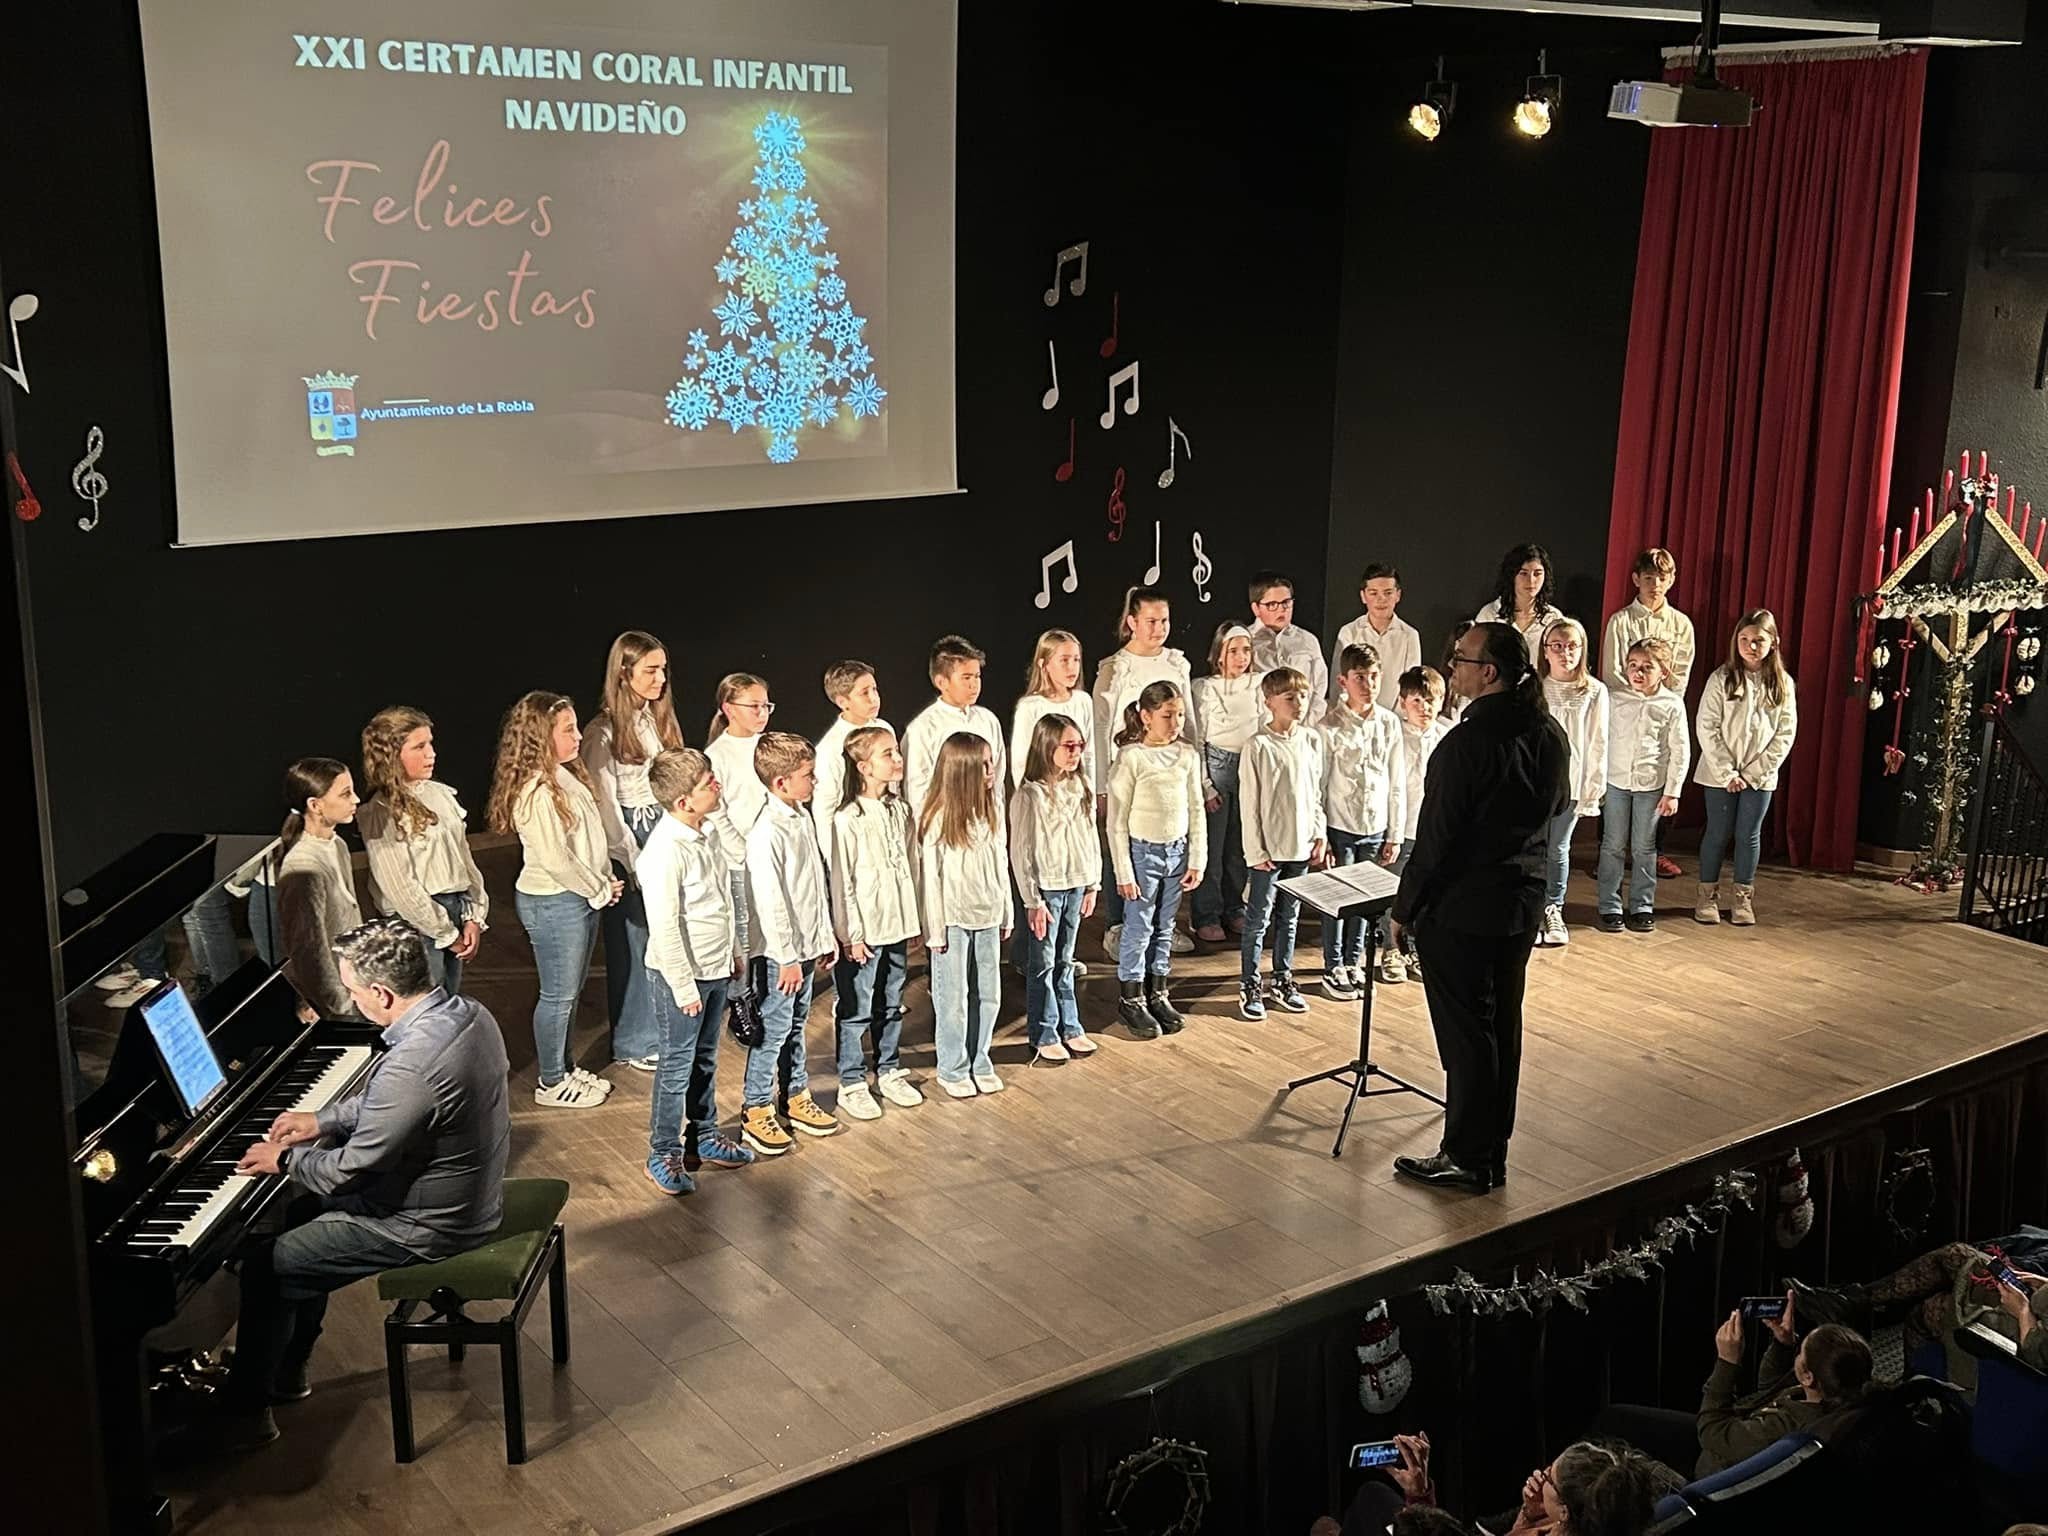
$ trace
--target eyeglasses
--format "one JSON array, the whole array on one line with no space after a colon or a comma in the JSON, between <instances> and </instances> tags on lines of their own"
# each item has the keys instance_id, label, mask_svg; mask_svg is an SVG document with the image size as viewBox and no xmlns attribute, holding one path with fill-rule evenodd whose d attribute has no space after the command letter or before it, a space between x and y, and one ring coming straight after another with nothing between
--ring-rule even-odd
<instances>
[{"instance_id":1,"label":"eyeglasses","mask_svg":"<svg viewBox=\"0 0 2048 1536\"><path fill-rule=\"evenodd\" d=\"M1488 665L1484 657L1475 657L1454 653L1449 659L1452 666L1461 664L1474 665Z\"/></svg>"},{"instance_id":2,"label":"eyeglasses","mask_svg":"<svg viewBox=\"0 0 2048 1536\"><path fill-rule=\"evenodd\" d=\"M1262 609L1273 610L1289 610L1295 605L1295 600L1290 597L1282 600L1263 600L1255 603L1254 606Z\"/></svg>"},{"instance_id":3,"label":"eyeglasses","mask_svg":"<svg viewBox=\"0 0 2048 1536\"><path fill-rule=\"evenodd\" d=\"M1057 744L1060 751L1073 751L1077 752L1083 750L1086 746L1085 740L1063 740Z\"/></svg>"},{"instance_id":4,"label":"eyeglasses","mask_svg":"<svg viewBox=\"0 0 2048 1536\"><path fill-rule=\"evenodd\" d=\"M742 709L752 711L758 711L764 716L772 715L777 705L770 701L728 701L728 708Z\"/></svg>"}]
</instances>

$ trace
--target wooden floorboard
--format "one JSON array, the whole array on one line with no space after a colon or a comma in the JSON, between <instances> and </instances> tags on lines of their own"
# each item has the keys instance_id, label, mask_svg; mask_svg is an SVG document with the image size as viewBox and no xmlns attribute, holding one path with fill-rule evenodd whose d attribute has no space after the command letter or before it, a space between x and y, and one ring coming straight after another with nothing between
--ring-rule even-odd
<instances>
[{"instance_id":1,"label":"wooden floorboard","mask_svg":"<svg viewBox=\"0 0 2048 1536\"><path fill-rule=\"evenodd\" d=\"M470 985L505 1025L516 1072L513 1173L567 1177L573 1360L558 1372L547 1357L547 1308L528 1316L523 1373L532 1461L506 1467L497 1361L478 1349L459 1367L420 1351L414 1369L419 1461L392 1463L379 1304L367 1285L335 1297L308 1402L278 1411L284 1438L262 1453L188 1472L173 1492L181 1528L198 1531L615 1533L678 1524L876 1448L975 1415L1215 1321L1270 1310L1287 1297L1480 1235L2036 1033L2048 953L1947 923L1950 904L1877 883L1765 871L1755 930L1700 929L1674 909L1650 937L1575 930L1570 948L1534 957L1520 1119L1509 1188L1485 1197L1443 1197L1394 1180L1391 1157L1434 1150L1440 1112L1410 1095L1362 1103L1341 1162L1327 1155L1346 1090L1328 1082L1285 1095L1285 1082L1351 1058L1357 1008L1312 995L1311 1012L1250 1025L1234 1017L1234 950L1179 961L1186 1033L1139 1043L1112 1026L1114 983L1089 927L1082 1006L1104 1047L1095 1058L1051 1071L1028 1066L1013 982L994 1052L1010 1091L964 1103L936 1096L926 988L913 982L904 1055L933 1098L747 1171L704 1170L694 1196L666 1199L643 1177L649 1080L621 1069L612 1101L592 1113L532 1106L531 968L516 928L491 934ZM1390 1072L1441 1088L1420 986L1380 989L1374 1057ZM818 1000L806 1036L821 1100L832 1098L830 999ZM602 978L587 987L575 1037L586 1065L602 1065ZM721 1109L736 1114L741 1055L728 1041L721 1067ZM1320 973L1305 944L1303 980Z\"/></svg>"}]
</instances>

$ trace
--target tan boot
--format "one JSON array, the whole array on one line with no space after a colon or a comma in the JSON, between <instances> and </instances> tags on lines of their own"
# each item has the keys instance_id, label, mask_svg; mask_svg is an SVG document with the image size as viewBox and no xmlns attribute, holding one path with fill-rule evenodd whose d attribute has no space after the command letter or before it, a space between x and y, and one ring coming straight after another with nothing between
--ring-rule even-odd
<instances>
[{"instance_id":1,"label":"tan boot","mask_svg":"<svg viewBox=\"0 0 2048 1536\"><path fill-rule=\"evenodd\" d=\"M1754 886L1736 884L1734 888L1734 899L1730 917L1731 924L1738 926L1753 926L1757 922L1753 907Z\"/></svg>"},{"instance_id":2,"label":"tan boot","mask_svg":"<svg viewBox=\"0 0 2048 1536\"><path fill-rule=\"evenodd\" d=\"M743 1114L743 1139L759 1156L770 1157L782 1155L789 1151L794 1141L790 1134L779 1122L770 1106L747 1107Z\"/></svg>"},{"instance_id":3,"label":"tan boot","mask_svg":"<svg viewBox=\"0 0 2048 1536\"><path fill-rule=\"evenodd\" d=\"M1717 886L1702 882L1698 886L1693 915L1696 922L1716 926L1720 921Z\"/></svg>"}]
</instances>

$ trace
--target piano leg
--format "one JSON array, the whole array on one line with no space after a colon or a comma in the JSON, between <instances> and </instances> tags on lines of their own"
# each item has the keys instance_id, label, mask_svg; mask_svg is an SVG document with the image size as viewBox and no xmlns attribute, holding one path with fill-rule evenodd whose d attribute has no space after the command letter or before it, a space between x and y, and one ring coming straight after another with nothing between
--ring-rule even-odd
<instances>
[{"instance_id":1,"label":"piano leg","mask_svg":"<svg viewBox=\"0 0 2048 1536\"><path fill-rule=\"evenodd\" d=\"M123 1330L107 1329L96 1338L95 1358L108 1494L109 1520L113 1531L148 1536L169 1536L172 1526L170 1501L155 1489L152 1465L151 1431L144 1349L141 1337Z\"/></svg>"}]
</instances>

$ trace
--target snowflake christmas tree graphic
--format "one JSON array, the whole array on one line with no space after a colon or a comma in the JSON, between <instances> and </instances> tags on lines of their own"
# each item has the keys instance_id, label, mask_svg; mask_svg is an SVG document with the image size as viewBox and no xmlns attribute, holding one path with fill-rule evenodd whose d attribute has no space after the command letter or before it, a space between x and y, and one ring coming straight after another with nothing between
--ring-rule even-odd
<instances>
[{"instance_id":1,"label":"snowflake christmas tree graphic","mask_svg":"<svg viewBox=\"0 0 2048 1536\"><path fill-rule=\"evenodd\" d=\"M868 320L855 312L816 200L806 195L805 138L796 116L770 111L753 132L758 161L752 180L758 194L740 203L735 231L713 270L725 293L710 316L719 328L715 340L706 327L689 331L682 375L665 399L668 420L679 429L701 432L720 422L735 435L749 427L761 432L768 461L786 464L799 456L799 436L808 428L831 428L845 413L855 420L879 415L887 393L876 376L874 358L862 335Z\"/></svg>"}]
</instances>

